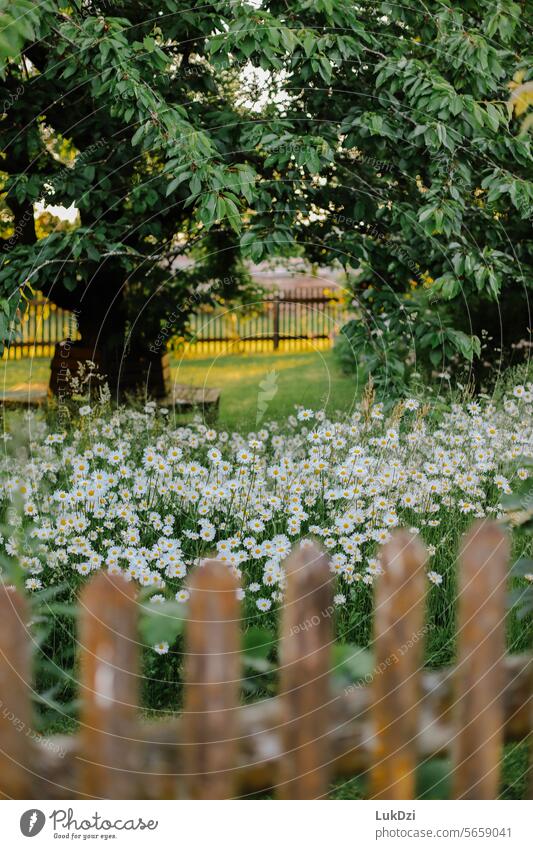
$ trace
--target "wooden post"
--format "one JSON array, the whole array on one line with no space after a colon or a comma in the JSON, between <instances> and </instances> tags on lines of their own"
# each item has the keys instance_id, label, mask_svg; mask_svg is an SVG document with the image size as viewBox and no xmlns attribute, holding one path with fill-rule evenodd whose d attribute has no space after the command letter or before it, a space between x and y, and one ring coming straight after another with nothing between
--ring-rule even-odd
<instances>
[{"instance_id":1,"label":"wooden post","mask_svg":"<svg viewBox=\"0 0 533 849\"><path fill-rule=\"evenodd\" d=\"M528 773L527 796L528 800L533 800L533 667L529 671L529 676L528 680L529 686L528 698L529 702L528 708L529 720L529 739L528 743L529 765Z\"/></svg>"},{"instance_id":2,"label":"wooden post","mask_svg":"<svg viewBox=\"0 0 533 849\"><path fill-rule=\"evenodd\" d=\"M330 692L331 649L333 642L331 577L328 557L317 544L304 543L292 553L286 564L287 586L281 625L280 666L280 683L282 754L279 767L278 794L283 799L316 799L326 796L329 788L331 755L329 740L332 698Z\"/></svg>"},{"instance_id":3,"label":"wooden post","mask_svg":"<svg viewBox=\"0 0 533 849\"><path fill-rule=\"evenodd\" d=\"M375 734L371 771L371 798L397 800L413 799L415 795L415 774L417 762L418 708L420 697L419 674L422 661L424 610L426 552L417 537L406 531L396 531L382 550L381 561L384 572L377 580L374 641L375 649L375 665L372 684L372 718Z\"/></svg>"},{"instance_id":4,"label":"wooden post","mask_svg":"<svg viewBox=\"0 0 533 849\"><path fill-rule=\"evenodd\" d=\"M194 799L226 799L235 796L235 770L237 763L237 745L238 731L237 718L241 670L240 641L240 608L236 595L237 583L227 565L214 560L208 560L192 572L190 584L189 618L186 635L185 676L185 700L183 718L184 774L185 796Z\"/></svg>"},{"instance_id":5,"label":"wooden post","mask_svg":"<svg viewBox=\"0 0 533 849\"><path fill-rule=\"evenodd\" d=\"M502 755L504 716L502 693L504 684L506 584L509 554L508 540L503 530L495 522L481 521L475 523L463 540L459 564L458 634L458 654L455 675L456 702L455 709L456 734L452 750L454 769L454 799L496 799L499 791L500 761Z\"/></svg>"},{"instance_id":6,"label":"wooden post","mask_svg":"<svg viewBox=\"0 0 533 849\"><path fill-rule=\"evenodd\" d=\"M27 607L24 599L15 591L0 583L0 798L9 799L20 799L31 798L31 741L29 735L31 731L30 694L30 642L26 632L28 620Z\"/></svg>"},{"instance_id":7,"label":"wooden post","mask_svg":"<svg viewBox=\"0 0 533 849\"><path fill-rule=\"evenodd\" d=\"M274 298L273 330L273 346L274 350L278 350L280 341L280 295L277 291Z\"/></svg>"},{"instance_id":8,"label":"wooden post","mask_svg":"<svg viewBox=\"0 0 533 849\"><path fill-rule=\"evenodd\" d=\"M139 677L137 655L137 608L134 585L125 581L121 576L111 576L102 572L92 579L82 593L80 637L81 665L80 696L82 700L80 742L80 761L81 795L95 798L112 799L141 798L138 781L138 752L136 722Z\"/></svg>"},{"instance_id":9,"label":"wooden post","mask_svg":"<svg viewBox=\"0 0 533 849\"><path fill-rule=\"evenodd\" d=\"M529 761L527 785L527 797L529 800L533 800L533 694L533 669L531 669L529 676L529 692L528 696L529 700L529 708L528 712L529 716L529 734L528 749Z\"/></svg>"}]
</instances>

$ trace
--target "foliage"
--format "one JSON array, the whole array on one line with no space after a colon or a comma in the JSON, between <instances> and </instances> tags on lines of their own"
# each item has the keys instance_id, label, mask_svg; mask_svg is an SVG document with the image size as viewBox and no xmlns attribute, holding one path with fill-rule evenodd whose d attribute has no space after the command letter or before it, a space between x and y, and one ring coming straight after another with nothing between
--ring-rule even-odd
<instances>
[{"instance_id":1,"label":"foliage","mask_svg":"<svg viewBox=\"0 0 533 849\"><path fill-rule=\"evenodd\" d=\"M184 608L182 604L166 600L159 604L142 603L140 609L140 629L142 638L147 645L153 645L166 642L171 645L183 631L184 615Z\"/></svg>"},{"instance_id":2,"label":"foliage","mask_svg":"<svg viewBox=\"0 0 533 849\"><path fill-rule=\"evenodd\" d=\"M3 149L1 181L4 199L11 214L11 232L6 232L0 274L0 336L5 338L24 303L26 287L39 288L67 309L79 304L83 290L98 289L105 308L107 292L127 294L131 318L138 319L139 337L146 336L146 312L158 315L145 346L152 340L176 301L182 308L173 314L174 331L181 333L194 306L233 294L248 283L231 233L241 231L241 215L250 201L256 172L244 153L236 107L230 96L235 73L221 72L207 61L208 42L214 31L223 30L232 7L190 12L186 3L164 2L166 15L153 17L147 3L10 4L4 15L1 98L5 101L0 128ZM77 208L80 219L76 228L56 228L51 232L34 232L33 207L37 201ZM196 246L195 266L174 274L175 259ZM97 296L86 309L97 312L99 301Z\"/></svg>"},{"instance_id":3,"label":"foliage","mask_svg":"<svg viewBox=\"0 0 533 849\"><path fill-rule=\"evenodd\" d=\"M530 219L533 205L530 137L520 129L528 106L532 63L529 39L533 12L530 4L437 1L408 7L379 0L298 2L216 2L197 10L178 0L163 0L156 10L151 2L83 3L2 2L3 97L8 113L0 125L3 143L4 193L13 215L13 232L0 273L2 293L0 330L5 334L19 304L18 290L28 282L59 296L104 278L141 291L141 299L161 316L171 302L184 303L201 280L212 298L215 281L224 297L243 286L238 257L259 261L272 255L303 254L314 263L342 265L359 300L367 288L397 294L401 305L412 289L431 294L431 311L421 309L410 360L430 371L477 360L484 330L490 342L482 357L506 353L528 327L526 297L532 282ZM74 232L53 232L36 244L27 212L38 199L79 208L81 224ZM396 314L398 349L407 345L411 332L407 310ZM175 273L175 255L198 250L201 261L187 271ZM380 312L379 302L369 299L365 305ZM187 308L178 321L186 325ZM164 289L165 298L150 299Z\"/></svg>"},{"instance_id":4,"label":"foliage","mask_svg":"<svg viewBox=\"0 0 533 849\"><path fill-rule=\"evenodd\" d=\"M242 656L244 671L244 675L242 684L243 690L247 697L256 697L275 694L277 685L277 667L275 661L277 653L277 638L275 632L269 629L252 625L243 633L242 642Z\"/></svg>"},{"instance_id":5,"label":"foliage","mask_svg":"<svg viewBox=\"0 0 533 849\"><path fill-rule=\"evenodd\" d=\"M520 127L531 83L518 83L531 77L530 9L514 3L488 5L470 1L458 7L438 2L408 8L391 4L362 4L363 9L379 6L384 18L374 17L374 49L381 57L352 69L358 85L335 73L336 92L329 100L329 115L344 115L340 149L335 158L337 180L322 190L338 213L337 232L330 230L328 215L312 225L314 244L327 244L324 256L347 255L352 266L361 263L362 273L347 279L356 296L356 318L345 330L356 361L359 356L376 370L387 353L387 384L392 391L403 389L413 371L436 372L473 371L478 381L484 377L483 363L492 364L513 356L513 345L528 334L528 296L532 283L530 218L532 210L531 143ZM388 296L390 332L380 336L382 305L374 290ZM376 332L365 336L360 321ZM373 370L373 378L384 380L383 373ZM373 290L369 300L365 300L367 286ZM514 98L508 111L509 88Z\"/></svg>"},{"instance_id":6,"label":"foliage","mask_svg":"<svg viewBox=\"0 0 533 849\"><path fill-rule=\"evenodd\" d=\"M480 355L480 340L475 336L470 335L453 326L453 317L444 310L437 310L426 292L402 294L370 287L362 292L358 301L359 317L351 321L342 328L335 346L335 352L345 372L357 372L361 382L372 378L380 389L392 390L392 396L402 393L410 382L414 385L414 378L420 378L426 362L436 369L444 363L450 366L457 365L461 358L471 363L474 357ZM440 377L446 377L446 372L440 372Z\"/></svg>"},{"instance_id":7,"label":"foliage","mask_svg":"<svg viewBox=\"0 0 533 849\"><path fill-rule=\"evenodd\" d=\"M333 661L334 675L341 685L346 687L355 684L360 685L371 682L375 666L373 655L370 651L347 643L336 643L333 648Z\"/></svg>"}]
</instances>

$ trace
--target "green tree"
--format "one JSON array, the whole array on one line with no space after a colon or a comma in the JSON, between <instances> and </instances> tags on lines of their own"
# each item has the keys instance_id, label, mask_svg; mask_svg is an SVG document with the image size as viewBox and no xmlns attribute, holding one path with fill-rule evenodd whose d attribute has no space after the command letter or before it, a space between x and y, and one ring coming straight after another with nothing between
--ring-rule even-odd
<instances>
[{"instance_id":1,"label":"green tree","mask_svg":"<svg viewBox=\"0 0 533 849\"><path fill-rule=\"evenodd\" d=\"M361 316L345 329L345 352L375 374L404 385L413 369L440 370L506 355L531 326L528 298L532 283L532 214L531 139L507 104L513 86L527 85L533 66L530 43L533 8L525 2L465 0L460 6L444 0L416 4L342 0L262 0L208 3L196 8L178 1L33 3L0 0L8 24L0 26L5 67L2 97L9 106L0 127L4 142L5 200L14 217L0 278L6 325L12 318L16 294L28 280L59 301L79 304L86 338L95 337L122 357L127 321L150 337L148 310L158 323L173 303L191 304L191 294L213 291L208 281L225 280L225 295L243 286L242 259L257 261L276 254L297 253L323 265L335 263L344 268ZM80 227L35 241L31 206L41 197L80 209ZM196 253L192 272L171 274L173 254Z\"/></svg>"},{"instance_id":2,"label":"green tree","mask_svg":"<svg viewBox=\"0 0 533 849\"><path fill-rule=\"evenodd\" d=\"M521 122L531 86L521 87L533 74L531 43L533 7L528 3L468 1L458 4L441 0L421 4L364 1L354 3L320 0L296 4L266 4L276 15L291 18L295 43L284 84L291 97L286 116L271 128L272 165L294 189L293 200L299 211L292 233L310 259L324 265L337 261L346 269L348 285L355 295L359 316L345 328L341 352L350 365L364 365L377 378L403 386L415 368L429 374L460 367L482 379L484 363L508 362L519 339L530 340L531 316L529 301L533 280L531 215L533 211L531 140ZM283 133L302 136L301 151L292 152L283 146ZM515 116L508 102L512 91L517 91L522 115ZM316 154L309 155L310 139L315 141ZM243 238L253 244L253 227ZM302 169L308 169L308 180L302 180ZM258 125L250 133L261 134Z\"/></svg>"},{"instance_id":3,"label":"green tree","mask_svg":"<svg viewBox=\"0 0 533 849\"><path fill-rule=\"evenodd\" d=\"M191 13L189 3L103 2L2 2L0 6L0 56L4 62L0 98L4 104L0 128L3 152L0 161L3 203L0 284L0 334L5 338L30 289L40 289L61 307L76 311L82 336L81 354L97 360L115 389L143 385L150 365L154 391L161 390L160 375L154 365L161 351L149 352L170 314L173 333L182 331L190 312L200 303L233 294L247 282L238 245L241 217L250 203L256 174L240 144L241 126L233 93L238 71L221 71L205 57L211 33L223 31L227 21L215 5ZM78 208L78 226L58 229L38 240L35 225L36 201ZM195 262L190 270L175 271L176 258L195 250Z\"/></svg>"},{"instance_id":4,"label":"green tree","mask_svg":"<svg viewBox=\"0 0 533 849\"><path fill-rule=\"evenodd\" d=\"M248 125L248 142L270 150L261 174L277 183L276 226L287 223L287 234L311 260L320 264L341 263L360 315L345 328L341 351L350 365L364 366L377 378L403 386L415 369L431 373L461 367L481 380L484 363L508 362L519 339L530 339L531 318L529 299L533 280L531 215L533 211L531 140L508 104L510 93L533 76L531 41L533 7L528 3L468 1L458 4L442 0L419 3L329 0L305 0L299 3L262 3L257 16L273 40L283 43L283 23L290 27L290 41L283 59L284 106L266 125L256 121ZM249 55L255 62L250 34L237 22L220 41L220 51L238 61ZM257 260L271 233L267 210L256 216L240 241ZM522 110L528 107L519 88Z\"/></svg>"}]
</instances>

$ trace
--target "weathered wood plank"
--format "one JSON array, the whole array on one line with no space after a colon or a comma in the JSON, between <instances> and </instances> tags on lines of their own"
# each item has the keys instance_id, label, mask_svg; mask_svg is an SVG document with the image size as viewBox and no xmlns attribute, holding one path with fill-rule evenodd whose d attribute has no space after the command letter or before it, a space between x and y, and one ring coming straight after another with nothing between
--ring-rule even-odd
<instances>
[{"instance_id":1,"label":"weathered wood plank","mask_svg":"<svg viewBox=\"0 0 533 849\"><path fill-rule=\"evenodd\" d=\"M238 793L256 792L272 788L279 776L278 764L282 754L281 721L282 714L280 699L276 697L240 708L238 728ZM343 690L334 689L330 729L332 772L335 777L344 777L367 772L373 756L373 738L371 729L364 723L372 704L371 687L353 685ZM450 720L453 709L453 667L421 674L421 683L423 711L418 718L419 757L423 759L443 755L450 750L454 736L454 726ZM148 798L168 798L166 787L184 773L182 740L184 736L182 718L142 723L139 727L139 736L143 741L143 767L150 776L146 791ZM505 658L505 687L503 697L505 716L504 734L507 743L524 739L530 733L531 677L533 662L531 656L522 655ZM60 788L62 783L67 789L72 785L64 780L74 767L79 750L78 737L53 736L48 747L40 745L35 748L36 778L35 798L64 798L68 794ZM57 757L58 750L66 753L64 758Z\"/></svg>"},{"instance_id":2,"label":"weathered wood plank","mask_svg":"<svg viewBox=\"0 0 533 849\"><path fill-rule=\"evenodd\" d=\"M330 729L331 703L330 683L331 655L333 642L331 577L328 557L316 543L304 543L291 554L286 563L287 586L282 616L280 652L280 698L282 718L281 734L283 754L279 763L278 794L283 799L314 799L324 797L328 791L331 759L329 733Z\"/></svg>"},{"instance_id":3,"label":"weathered wood plank","mask_svg":"<svg viewBox=\"0 0 533 849\"><path fill-rule=\"evenodd\" d=\"M453 748L454 780L454 797L460 799L494 799L498 797L505 717L502 696L504 685L506 588L509 557L508 539L503 529L494 522L481 521L475 523L463 540L459 562L458 639L457 665L455 672L456 697L455 718L456 736Z\"/></svg>"},{"instance_id":4,"label":"weathered wood plank","mask_svg":"<svg viewBox=\"0 0 533 849\"><path fill-rule=\"evenodd\" d=\"M373 695L372 720L375 735L371 779L371 797L381 799L412 799L415 795L415 773L418 757L418 724L417 712L421 694L419 676L422 660L426 552L417 537L406 531L397 531L383 548L380 559L384 572L377 581L374 636L375 658L375 670L371 686Z\"/></svg>"},{"instance_id":5,"label":"weathered wood plank","mask_svg":"<svg viewBox=\"0 0 533 849\"><path fill-rule=\"evenodd\" d=\"M190 584L189 617L186 634L185 673L185 699L182 724L182 738L185 797L196 799L230 799L235 793L235 771L237 764L238 708L241 669L240 646L240 610L236 595L237 583L227 565L214 560L207 560L191 574Z\"/></svg>"},{"instance_id":6,"label":"weathered wood plank","mask_svg":"<svg viewBox=\"0 0 533 849\"><path fill-rule=\"evenodd\" d=\"M27 605L19 593L0 583L0 797L8 799L18 799L31 798L32 792L31 758L30 663L30 641L27 633L28 619Z\"/></svg>"},{"instance_id":7,"label":"weathered wood plank","mask_svg":"<svg viewBox=\"0 0 533 849\"><path fill-rule=\"evenodd\" d=\"M82 702L80 740L80 759L79 770L82 796L109 799L142 798L138 772L138 750L136 722L139 686L137 628L137 608L134 585L125 581L121 576L111 576L102 572L92 579L82 593L80 639L81 665L80 695Z\"/></svg>"}]
</instances>

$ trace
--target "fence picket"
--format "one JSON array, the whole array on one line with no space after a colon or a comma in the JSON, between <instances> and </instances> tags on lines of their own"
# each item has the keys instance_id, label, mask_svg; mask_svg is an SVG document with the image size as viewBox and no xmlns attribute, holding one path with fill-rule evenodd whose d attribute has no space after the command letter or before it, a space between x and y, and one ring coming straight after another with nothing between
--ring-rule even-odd
<instances>
[{"instance_id":1,"label":"fence picket","mask_svg":"<svg viewBox=\"0 0 533 849\"><path fill-rule=\"evenodd\" d=\"M375 649L375 667L372 688L373 725L375 730L375 742L371 772L371 797L381 799L412 799L415 795L415 773L417 761L417 737L418 733L417 708L420 697L419 672L422 658L426 551L415 535L405 531L397 531L383 548L380 559L384 572L377 581L374 641Z\"/></svg>"},{"instance_id":2,"label":"fence picket","mask_svg":"<svg viewBox=\"0 0 533 849\"><path fill-rule=\"evenodd\" d=\"M528 781L527 798L533 801L533 669L530 669L529 680L529 708L528 712L529 716L529 733L528 750L529 758Z\"/></svg>"},{"instance_id":3,"label":"fence picket","mask_svg":"<svg viewBox=\"0 0 533 849\"><path fill-rule=\"evenodd\" d=\"M227 565L215 560L207 560L192 573L190 581L189 619L187 628L185 666L185 698L183 720L183 756L185 796L195 799L225 799L234 796L238 730L237 719L241 669L240 644L240 610L236 595L237 583Z\"/></svg>"},{"instance_id":4,"label":"fence picket","mask_svg":"<svg viewBox=\"0 0 533 849\"><path fill-rule=\"evenodd\" d=\"M31 742L29 735L31 728L30 697L30 642L26 631L28 619L26 603L19 593L0 583L0 798L22 799L31 797L31 774L30 770Z\"/></svg>"},{"instance_id":5,"label":"fence picket","mask_svg":"<svg viewBox=\"0 0 533 849\"><path fill-rule=\"evenodd\" d=\"M499 766L503 742L504 712L502 700L499 696L503 688L504 677L506 584L509 549L507 536L495 522L480 521L475 523L463 540L459 562L458 637L458 654L455 675L456 699L455 711L456 733L453 746L454 784L454 799L497 799L499 785Z\"/></svg>"},{"instance_id":6,"label":"fence picket","mask_svg":"<svg viewBox=\"0 0 533 849\"><path fill-rule=\"evenodd\" d=\"M323 797L328 791L330 772L329 763L331 756L328 737L330 729L331 706L330 683L331 655L333 642L331 577L328 558L319 546L313 543L302 545L291 554L286 563L287 586L281 625L280 662L280 693L282 721L282 756L279 769L278 794L283 799L313 799Z\"/></svg>"},{"instance_id":7,"label":"fence picket","mask_svg":"<svg viewBox=\"0 0 533 849\"><path fill-rule=\"evenodd\" d=\"M82 699L80 742L80 768L81 792L83 796L113 799L131 798L133 792L140 798L136 772L137 768L138 743L136 737L136 720L139 678L138 670L137 611L134 585L125 581L121 576L111 576L102 572L94 577L83 591L80 634L81 662L80 694Z\"/></svg>"},{"instance_id":8,"label":"fence picket","mask_svg":"<svg viewBox=\"0 0 533 849\"><path fill-rule=\"evenodd\" d=\"M458 606L458 659L453 668L421 671L424 629L425 549L413 534L397 530L382 551L383 573L376 582L375 661L372 685L341 689L330 680L333 616L331 578L328 557L316 544L307 542L294 549L286 564L286 594L281 620L279 696L249 705L240 705L240 616L236 579L227 564L210 560L191 574L184 677L184 710L182 716L167 722L141 723L137 716L137 606L133 584L101 572L83 590L80 603L81 725L80 734L41 740L31 731L28 615L24 598L0 583L0 796L7 798L174 798L180 793L191 799L222 799L276 787L280 798L313 799L327 797L331 775L350 776L370 771L372 798L396 800L414 798L417 760L451 754L454 767L454 798L497 799L503 742L525 740L531 732L532 654L505 656L505 591L509 550L507 537L497 524L485 521L475 524L461 546Z\"/></svg>"}]
</instances>

